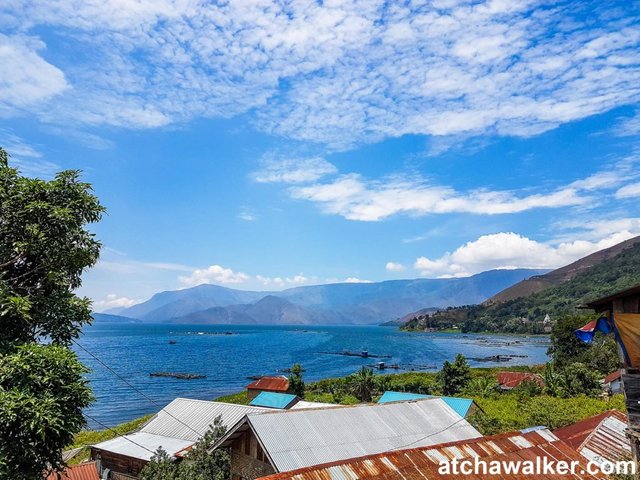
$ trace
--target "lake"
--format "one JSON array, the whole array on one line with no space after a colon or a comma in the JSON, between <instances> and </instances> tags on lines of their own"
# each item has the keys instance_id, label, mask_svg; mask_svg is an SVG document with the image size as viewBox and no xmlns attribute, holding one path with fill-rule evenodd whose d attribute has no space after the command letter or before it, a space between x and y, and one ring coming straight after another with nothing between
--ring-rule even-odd
<instances>
[{"instance_id":1,"label":"lake","mask_svg":"<svg viewBox=\"0 0 640 480\"><path fill-rule=\"evenodd\" d=\"M321 327L297 326L143 325L96 324L86 328L78 342L90 352L145 394L151 401L127 385L83 350L75 347L81 360L92 370L89 376L97 401L85 412L100 422L112 426L157 411L176 397L185 397L208 400L242 390L249 381L246 377L267 374L275 374L300 362L306 370L303 377L307 382L324 378L348 375L364 365L374 365L379 359L331 355L320 352L367 351L371 354L390 355L384 362L418 369L422 366L440 365L460 352L467 357L481 357L499 354L526 356L501 365L527 365L547 362L548 337L523 337L403 332L394 327L360 326ZM152 372L179 372L206 375L207 379L187 380L148 376ZM471 366L494 366L498 364L472 361Z\"/></svg>"}]
</instances>

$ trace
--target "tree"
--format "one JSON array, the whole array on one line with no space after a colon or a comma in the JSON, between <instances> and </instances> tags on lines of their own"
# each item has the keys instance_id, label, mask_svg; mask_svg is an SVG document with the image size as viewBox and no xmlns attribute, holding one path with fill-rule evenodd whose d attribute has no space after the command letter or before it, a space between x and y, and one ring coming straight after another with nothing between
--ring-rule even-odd
<instances>
[{"instance_id":1,"label":"tree","mask_svg":"<svg viewBox=\"0 0 640 480\"><path fill-rule=\"evenodd\" d=\"M98 260L100 245L86 228L87 224L99 221L104 209L92 193L90 185L79 181L79 173L75 171L60 172L51 182L21 176L16 169L10 168L8 154L0 147L0 479L22 480L40 478L44 470L63 468L62 449L84 425L82 411L92 400L91 392L82 376L86 371L69 347L72 340L79 336L82 326L91 322L89 299L75 296L74 291L81 286L81 274Z\"/></svg>"},{"instance_id":2,"label":"tree","mask_svg":"<svg viewBox=\"0 0 640 480\"><path fill-rule=\"evenodd\" d=\"M292 392L300 398L304 398L305 390L305 384L302 375L303 370L301 365L296 363L292 367L290 372L289 381L289 387Z\"/></svg>"},{"instance_id":3,"label":"tree","mask_svg":"<svg viewBox=\"0 0 640 480\"><path fill-rule=\"evenodd\" d=\"M172 461L164 450L160 448L139 474L140 480L227 480L230 475L230 457L228 452L221 450L210 452L212 447L226 432L226 428L222 423L221 417L218 416L203 437L198 440L182 461Z\"/></svg>"},{"instance_id":4,"label":"tree","mask_svg":"<svg viewBox=\"0 0 640 480\"><path fill-rule=\"evenodd\" d=\"M561 389L563 396L570 397L583 394L589 396L595 396L602 392L599 381L601 377L583 363L575 362L565 368L562 373L561 380Z\"/></svg>"},{"instance_id":5,"label":"tree","mask_svg":"<svg viewBox=\"0 0 640 480\"><path fill-rule=\"evenodd\" d=\"M462 354L458 354L453 363L446 361L444 362L442 370L438 373L438 378L444 395L455 395L457 394L467 387L471 379L471 373L470 368L465 358Z\"/></svg>"},{"instance_id":6,"label":"tree","mask_svg":"<svg viewBox=\"0 0 640 480\"><path fill-rule=\"evenodd\" d=\"M372 369L367 367L362 367L359 371L352 375L350 380L350 384L353 395L361 402L371 402L373 394L376 388L375 376Z\"/></svg>"}]
</instances>

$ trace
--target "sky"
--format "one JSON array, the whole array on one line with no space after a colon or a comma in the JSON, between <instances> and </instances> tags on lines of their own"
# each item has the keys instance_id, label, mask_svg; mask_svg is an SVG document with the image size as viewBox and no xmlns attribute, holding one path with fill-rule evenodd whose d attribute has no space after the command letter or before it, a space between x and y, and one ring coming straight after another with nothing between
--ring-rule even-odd
<instances>
[{"instance_id":1,"label":"sky","mask_svg":"<svg viewBox=\"0 0 640 480\"><path fill-rule=\"evenodd\" d=\"M0 145L11 154L11 163L27 175L50 179L59 169L81 169L108 211L101 223L90 226L104 246L99 264L85 274L81 293L93 299L96 311L129 306L158 292L209 283L242 289L273 290L330 282L362 282L406 278L461 277L496 268L555 268L640 233L640 2L634 1L433 0L428 2L331 1L79 0L3 0L0 4Z\"/></svg>"}]
</instances>

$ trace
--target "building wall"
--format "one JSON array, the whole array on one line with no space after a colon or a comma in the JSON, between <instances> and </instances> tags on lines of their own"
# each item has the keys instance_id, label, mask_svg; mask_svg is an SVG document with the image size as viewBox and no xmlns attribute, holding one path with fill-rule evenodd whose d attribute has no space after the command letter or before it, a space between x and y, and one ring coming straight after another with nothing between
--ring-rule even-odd
<instances>
[{"instance_id":1,"label":"building wall","mask_svg":"<svg viewBox=\"0 0 640 480\"><path fill-rule=\"evenodd\" d=\"M257 439L252 431L248 430L233 442L231 449L231 472L232 480L252 480L269 474L276 473L267 456L262 449Z\"/></svg>"},{"instance_id":2,"label":"building wall","mask_svg":"<svg viewBox=\"0 0 640 480\"><path fill-rule=\"evenodd\" d=\"M137 476L147 463L146 461L130 457L92 448L91 451L91 459L96 460L100 459L103 470L107 468L113 472L117 472L133 476Z\"/></svg>"},{"instance_id":3,"label":"building wall","mask_svg":"<svg viewBox=\"0 0 640 480\"><path fill-rule=\"evenodd\" d=\"M262 389L247 389L247 399L252 400L256 397L262 392L280 393L283 394L291 393L289 390L285 391L281 391Z\"/></svg>"}]
</instances>

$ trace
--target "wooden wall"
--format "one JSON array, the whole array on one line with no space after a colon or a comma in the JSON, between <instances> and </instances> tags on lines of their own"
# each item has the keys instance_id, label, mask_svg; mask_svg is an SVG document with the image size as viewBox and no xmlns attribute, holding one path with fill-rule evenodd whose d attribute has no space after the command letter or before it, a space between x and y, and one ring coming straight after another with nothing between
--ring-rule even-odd
<instances>
[{"instance_id":1,"label":"wooden wall","mask_svg":"<svg viewBox=\"0 0 640 480\"><path fill-rule=\"evenodd\" d=\"M94 460L100 459L103 469L107 468L114 472L117 472L134 476L138 475L142 469L147 463L146 461L126 456L92 448L91 451L91 459Z\"/></svg>"}]
</instances>

